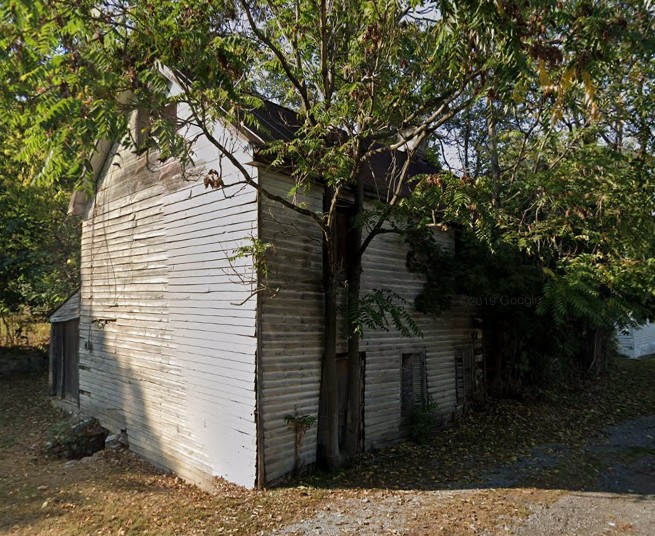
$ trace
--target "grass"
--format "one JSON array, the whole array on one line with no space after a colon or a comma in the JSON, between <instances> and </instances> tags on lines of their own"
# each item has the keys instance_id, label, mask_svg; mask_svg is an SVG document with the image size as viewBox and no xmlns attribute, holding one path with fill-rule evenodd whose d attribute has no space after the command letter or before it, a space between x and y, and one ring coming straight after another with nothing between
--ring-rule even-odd
<instances>
[{"instance_id":1,"label":"grass","mask_svg":"<svg viewBox=\"0 0 655 536\"><path fill-rule=\"evenodd\" d=\"M157 469L131 453L122 450L101 452L91 459L67 464L63 461L43 458L42 451L50 427L64 417L48 403L44 375L27 375L0 379L0 533L27 535L40 534L230 534L245 535L260 534L324 512L371 500L372 506L388 499L425 498L422 508L407 506L404 534L424 534L435 529L444 534L469 535L527 514L531 503L553 501L559 492L535 489L476 490L436 501L430 491L474 482L488 468L510 462L539 444L562 443L576 448L606 426L640 415L655 414L655 359L617 362L609 375L594 382L580 382L533 400L488 402L479 411L442 430L426 445L403 444L384 450L365 454L355 467L335 474L319 475L282 488L250 491L219 481L216 494L205 493ZM595 461L576 459L576 452L539 484L544 488L574 487L580 481L576 464Z\"/></svg>"},{"instance_id":2,"label":"grass","mask_svg":"<svg viewBox=\"0 0 655 536\"><path fill-rule=\"evenodd\" d=\"M0 347L16 347L16 346L42 349L47 348L50 335L50 326L49 322L35 319L28 315L2 315L0 318Z\"/></svg>"}]
</instances>

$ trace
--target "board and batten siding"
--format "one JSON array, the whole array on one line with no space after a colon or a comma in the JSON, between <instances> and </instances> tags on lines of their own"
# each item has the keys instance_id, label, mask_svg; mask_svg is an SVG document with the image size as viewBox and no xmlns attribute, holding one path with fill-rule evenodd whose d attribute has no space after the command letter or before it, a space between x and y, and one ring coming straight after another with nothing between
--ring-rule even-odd
<instances>
[{"instance_id":1,"label":"board and batten siding","mask_svg":"<svg viewBox=\"0 0 655 536\"><path fill-rule=\"evenodd\" d=\"M319 227L307 217L294 213L278 204L262 199L260 203L260 238L271 244L267 254L268 284L271 292L261 294L260 334L262 373L261 395L264 432L264 461L266 482L275 482L294 470L294 431L285 423L284 416L291 414L318 416L323 330L322 244ZM471 310L455 308L438 317L412 313L424 336L406 338L396 331L366 331L360 350L366 354L365 373L365 448L386 445L401 438L401 361L403 353L425 352L428 392L437 405L437 411L444 417L450 417L456 408L454 347L471 342L472 330ZM423 286L423 275L409 273L406 267L407 246L399 235L383 234L373 240L363 258L362 293L385 287L396 292L411 304ZM262 186L282 196L287 196L292 185L289 178L262 172L259 179ZM301 459L304 464L315 463L317 433L315 425L304 436L301 447ZM297 194L306 207L319 212L322 208L321 191L317 188ZM454 232L436 231L439 242L446 248L454 247ZM339 351L346 351L344 339L339 341Z\"/></svg>"},{"instance_id":2,"label":"board and batten siding","mask_svg":"<svg viewBox=\"0 0 655 536\"><path fill-rule=\"evenodd\" d=\"M247 301L255 287L252 262L248 258L232 259L234 252L257 236L257 197L254 189L241 186L218 189L205 188L202 180L208 169L220 169L226 184L238 176L227 161L218 162L215 150L201 137L196 148L196 169L183 175L175 162L160 163L114 148L98 181L96 194L83 223L80 340L80 404L83 412L98 417L101 423L114 432L125 428L131 448L146 458L208 488L214 475L252 488L256 479L255 362L257 344L255 299ZM251 160L243 147L235 142L234 153L245 162Z\"/></svg>"}]
</instances>

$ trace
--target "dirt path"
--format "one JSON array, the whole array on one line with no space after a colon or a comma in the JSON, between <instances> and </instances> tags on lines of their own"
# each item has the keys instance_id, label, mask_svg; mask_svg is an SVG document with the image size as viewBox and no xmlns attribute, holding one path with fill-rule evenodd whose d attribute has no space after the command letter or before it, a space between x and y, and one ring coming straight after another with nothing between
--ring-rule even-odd
<instances>
[{"instance_id":1,"label":"dirt path","mask_svg":"<svg viewBox=\"0 0 655 536\"><path fill-rule=\"evenodd\" d=\"M550 506L534 505L532 514L525 521L513 524L503 533L519 536L530 536L564 534L579 535L632 534L651 536L655 534L655 415L630 420L617 426L605 429L602 437L591 442L576 454L569 454L578 462L577 471L570 469L562 483L570 485L573 477L577 476L592 483L586 485L584 490L568 493ZM589 479L588 467L594 469L595 474ZM565 458L562 463L572 460Z\"/></svg>"}]
</instances>

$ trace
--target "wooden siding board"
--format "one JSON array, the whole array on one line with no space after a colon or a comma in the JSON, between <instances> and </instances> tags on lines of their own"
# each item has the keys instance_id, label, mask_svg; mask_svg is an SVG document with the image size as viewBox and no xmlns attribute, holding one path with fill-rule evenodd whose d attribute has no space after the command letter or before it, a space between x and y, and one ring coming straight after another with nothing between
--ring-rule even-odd
<instances>
[{"instance_id":1,"label":"wooden siding board","mask_svg":"<svg viewBox=\"0 0 655 536\"><path fill-rule=\"evenodd\" d=\"M204 173L200 168L191 182L184 182L174 163L152 172L141 159L125 153L112 157L121 167L110 165L99 182L95 200L84 223L82 243L81 370L82 410L100 416L108 423L127 428L130 444L153 460L195 480L220 475L243 485L254 486L255 442L254 399L255 306L250 303L239 309L234 305L250 295L253 285L244 285L238 276L252 273L247 261L229 262L226 253L256 235L257 209L255 192L206 190L199 177ZM211 168L218 165L208 148L203 148L204 159ZM96 320L110 320L101 330ZM225 273L236 265L235 277Z\"/></svg>"},{"instance_id":2,"label":"wooden siding board","mask_svg":"<svg viewBox=\"0 0 655 536\"><path fill-rule=\"evenodd\" d=\"M80 314L80 291L78 290L50 316L50 322L65 322L74 319L79 318Z\"/></svg>"},{"instance_id":3,"label":"wooden siding board","mask_svg":"<svg viewBox=\"0 0 655 536\"><path fill-rule=\"evenodd\" d=\"M400 392L401 374L400 359L402 353L424 351L428 394L437 404L437 412L446 418L455 408L454 383L454 345L471 340L470 315L464 314L459 326L455 318L462 313L452 311L436 317L418 314L414 310L412 314L424 337L403 337L393 328L389 332L377 331L367 333L362 342L362 350L366 352L365 435L367 448L384 444L398 439L400 434ZM364 293L381 288L389 288L401 296L411 304L423 285L422 276L408 272L405 265L407 247L400 236L390 234L377 236L369 247L363 260L362 288ZM437 239L445 246L452 249L454 243L452 233L439 232Z\"/></svg>"},{"instance_id":4,"label":"wooden siding board","mask_svg":"<svg viewBox=\"0 0 655 536\"><path fill-rule=\"evenodd\" d=\"M264 441L264 459L267 481L275 481L294 469L294 433L284 420L285 415L296 413L318 416L318 394L322 348L322 257L320 229L314 222L275 203L261 199L260 239L272 244L266 255L268 274L266 285L278 291L273 295L265 293L260 296L262 317L260 339L262 355L262 380L261 393ZM286 198L292 185L289 179L266 173L261 179L263 185L271 192ZM301 457L304 463L311 463L315 460L316 442L315 426L303 438ZM305 203L310 210L322 210L322 200L315 190L298 194L298 200Z\"/></svg>"},{"instance_id":5,"label":"wooden siding board","mask_svg":"<svg viewBox=\"0 0 655 536\"><path fill-rule=\"evenodd\" d=\"M281 478L293 469L293 433L285 428L284 415L295 412L317 416L323 331L323 313L321 236L311 221L262 199L260 237L272 245L267 255L269 273L267 284L279 290L275 296L262 296L262 324L260 336L263 355L262 391L266 476L269 481ZM454 345L471 341L471 310L458 310L436 317L412 313L424 336L405 338L395 330L366 332L361 349L366 353L365 426L366 449L399 440L401 432L400 422L401 356L402 352L425 352L425 370L428 394L437 402L437 411L446 419L455 409ZM405 265L407 246L400 236L389 234L376 237L363 258L362 292L388 287L403 297L411 304L423 285L422 275L408 272ZM261 180L268 189L279 195L286 196L291 185L290 180L267 173ZM305 464L315 461L316 433L313 428L303 439L302 457ZM303 192L306 207L321 210L320 191ZM435 238L448 250L454 247L454 231L439 231ZM345 340L339 344L345 351Z\"/></svg>"}]
</instances>

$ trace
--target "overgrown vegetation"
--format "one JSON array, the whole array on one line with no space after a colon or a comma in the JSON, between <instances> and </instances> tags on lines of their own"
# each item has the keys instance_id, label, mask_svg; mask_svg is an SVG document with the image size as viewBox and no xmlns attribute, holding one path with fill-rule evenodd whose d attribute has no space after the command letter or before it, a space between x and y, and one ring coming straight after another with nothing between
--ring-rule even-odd
<instances>
[{"instance_id":1,"label":"overgrown vegetation","mask_svg":"<svg viewBox=\"0 0 655 536\"><path fill-rule=\"evenodd\" d=\"M294 431L294 453L295 457L294 468L294 472L296 476L300 476L302 469L301 450L302 440L307 431L316 423L317 418L311 415L306 415L290 414L285 416L284 420L288 425L293 427Z\"/></svg>"},{"instance_id":2,"label":"overgrown vegetation","mask_svg":"<svg viewBox=\"0 0 655 536\"><path fill-rule=\"evenodd\" d=\"M37 345L44 340L39 323L45 321L45 316L71 294L79 284L79 221L66 215L70 192L66 187L54 184L45 186L32 184L28 171L14 164L9 158L1 157L0 162L0 346L24 346ZM0 144L4 139L4 134L0 134Z\"/></svg>"},{"instance_id":3,"label":"overgrown vegetation","mask_svg":"<svg viewBox=\"0 0 655 536\"><path fill-rule=\"evenodd\" d=\"M533 447L545 444L562 444L573 448L581 446L591 437L598 435L603 428L636 417L653 414L655 410L655 358L640 361L620 360L612 361L607 370L597 378L578 378L548 390L534 390L522 400L508 399L488 400L462 419L441 429L423 444L410 442L376 452L367 453L356 469L333 476L325 475L317 480L321 485L400 489L441 489L457 482L461 485L475 483L486 469L515 461L519 456L528 455ZM557 479L551 475L551 482Z\"/></svg>"},{"instance_id":4,"label":"overgrown vegetation","mask_svg":"<svg viewBox=\"0 0 655 536\"><path fill-rule=\"evenodd\" d=\"M428 396L427 399L414 405L408 417L408 421L407 425L408 431L407 435L409 439L418 444L424 444L428 442L434 437L436 425L437 425L435 414L438 407L432 398Z\"/></svg>"}]
</instances>

